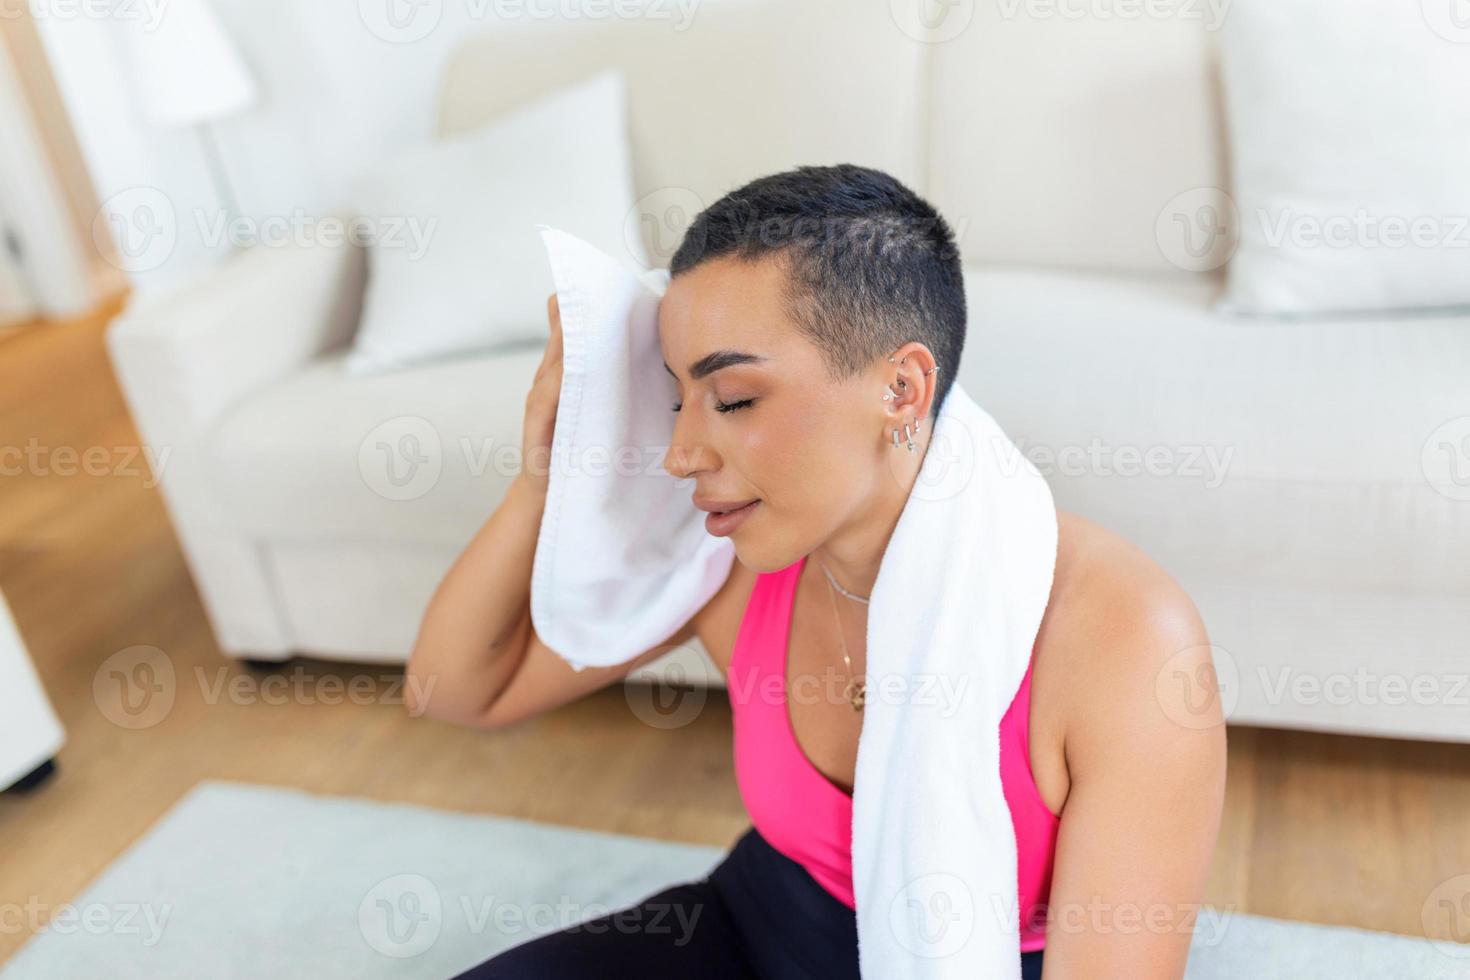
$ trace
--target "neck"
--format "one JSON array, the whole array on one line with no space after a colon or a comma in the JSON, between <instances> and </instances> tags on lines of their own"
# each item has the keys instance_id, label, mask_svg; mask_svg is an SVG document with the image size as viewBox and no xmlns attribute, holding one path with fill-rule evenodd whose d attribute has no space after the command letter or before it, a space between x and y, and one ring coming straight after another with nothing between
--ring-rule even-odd
<instances>
[{"instance_id":1,"label":"neck","mask_svg":"<svg viewBox=\"0 0 1470 980\"><path fill-rule=\"evenodd\" d=\"M883 555L910 496L928 447L928 430L926 426L923 442L914 453L885 447L884 452L904 455L902 460L879 459L876 463L881 473L869 501L811 553L810 557L825 564L839 584L847 591L866 597L872 596ZM818 566L814 571L821 576L821 570Z\"/></svg>"}]
</instances>

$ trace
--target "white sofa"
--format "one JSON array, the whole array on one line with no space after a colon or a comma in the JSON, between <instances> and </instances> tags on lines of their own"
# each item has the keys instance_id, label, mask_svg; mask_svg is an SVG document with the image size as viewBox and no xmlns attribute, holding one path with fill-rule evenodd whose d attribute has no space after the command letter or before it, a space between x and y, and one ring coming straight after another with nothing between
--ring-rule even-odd
<instances>
[{"instance_id":1,"label":"white sofa","mask_svg":"<svg viewBox=\"0 0 1470 980\"><path fill-rule=\"evenodd\" d=\"M39 785L56 771L55 757L66 741L65 731L43 687L4 597L0 595L0 791L11 789L24 790Z\"/></svg>"},{"instance_id":2,"label":"white sofa","mask_svg":"<svg viewBox=\"0 0 1470 980\"><path fill-rule=\"evenodd\" d=\"M1211 312L1220 274L1180 271L1155 231L1170 202L1186 191L1229 185L1211 34L1200 21L1006 17L998 0L954 7L974 18L954 39L926 44L899 27L887 4L730 2L703 5L688 31L655 21L533 25L481 35L457 50L443 86L438 129L449 135L610 64L627 71L635 175L648 253L665 262L678 241L661 222L670 207L700 206L753 177L801 164L855 162L886 169L935 202L961 234L970 292L972 334L958 376L1019 442L1074 454L1101 445L1108 463L1046 470L1059 503L1114 528L1156 556L1195 596L1211 632L1233 722L1470 741L1466 646L1470 630L1470 503L1436 491L1424 478L1420 453L1438 426L1470 411L1462 369L1470 359L1470 318L1276 322L1229 320ZM279 660L297 652L356 661L402 662L433 586L509 484L493 450L519 444L522 403L540 353L527 348L365 378L340 372L364 284L364 255L354 247L250 250L178 293L135 303L110 328L110 351L145 441L168 453L161 485L222 650L234 656ZM1121 475L1112 466L1156 446L1173 446L1164 474ZM721 679L697 645L667 657L709 684ZM1420 685L1408 704L1395 703L1394 677Z\"/></svg>"}]
</instances>

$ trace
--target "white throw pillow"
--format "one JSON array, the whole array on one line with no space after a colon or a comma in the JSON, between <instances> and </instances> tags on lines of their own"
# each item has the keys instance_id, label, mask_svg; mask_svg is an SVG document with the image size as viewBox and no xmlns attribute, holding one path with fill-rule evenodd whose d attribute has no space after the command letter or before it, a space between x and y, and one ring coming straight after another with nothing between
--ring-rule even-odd
<instances>
[{"instance_id":1,"label":"white throw pillow","mask_svg":"<svg viewBox=\"0 0 1470 980\"><path fill-rule=\"evenodd\" d=\"M624 77L611 68L495 120L483 128L413 150L357 182L352 193L354 210L369 222L374 238L368 248L368 279L361 322L345 366L350 374L377 373L437 358L546 339L546 300L554 288L536 225L545 223L569 229L635 270L646 264L644 255L631 253L622 229L633 207L633 185L626 122Z\"/></svg>"},{"instance_id":2,"label":"white throw pillow","mask_svg":"<svg viewBox=\"0 0 1470 980\"><path fill-rule=\"evenodd\" d=\"M1221 52L1240 240L1228 271L1225 311L1256 314L1293 314L1470 306L1470 47L1453 42L1417 0L1237 0L1225 20Z\"/></svg>"}]
</instances>

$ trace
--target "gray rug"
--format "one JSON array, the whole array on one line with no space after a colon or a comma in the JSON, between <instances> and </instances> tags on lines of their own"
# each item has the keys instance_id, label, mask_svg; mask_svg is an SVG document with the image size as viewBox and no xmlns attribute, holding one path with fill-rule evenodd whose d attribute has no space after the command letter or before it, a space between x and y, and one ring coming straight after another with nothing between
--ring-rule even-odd
<instances>
[{"instance_id":1,"label":"gray rug","mask_svg":"<svg viewBox=\"0 0 1470 980\"><path fill-rule=\"evenodd\" d=\"M631 904L670 884L701 877L723 858L724 850L484 816L208 780L198 785L80 895L53 928L33 938L0 972L4 980L22 980L307 977L314 978L446 978L526 939ZM1470 977L1470 958L1455 958L1423 939L1208 911L1200 917L1189 968L1189 980L1395 978L1430 980Z\"/></svg>"}]
</instances>

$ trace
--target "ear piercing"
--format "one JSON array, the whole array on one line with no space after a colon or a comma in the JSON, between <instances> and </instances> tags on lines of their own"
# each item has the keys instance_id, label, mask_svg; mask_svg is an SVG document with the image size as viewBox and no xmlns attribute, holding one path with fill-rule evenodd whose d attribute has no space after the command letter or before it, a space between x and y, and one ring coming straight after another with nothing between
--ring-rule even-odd
<instances>
[{"instance_id":1,"label":"ear piercing","mask_svg":"<svg viewBox=\"0 0 1470 980\"><path fill-rule=\"evenodd\" d=\"M917 448L913 438L921 431L920 420L916 418L912 423L905 423L903 427L906 448L912 453ZM893 436L893 448L897 449L900 445L898 428L894 428L892 432ZM891 400L897 396L890 390L884 393L883 400ZM937 362L934 367L924 373L925 378L940 369ZM898 381L899 389L907 389L907 382L901 377ZM889 361L893 363L902 363L890 354ZM907 361L907 355L902 361Z\"/></svg>"}]
</instances>

